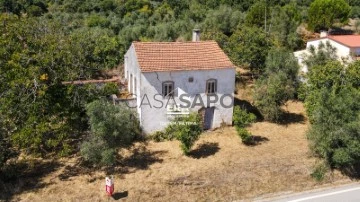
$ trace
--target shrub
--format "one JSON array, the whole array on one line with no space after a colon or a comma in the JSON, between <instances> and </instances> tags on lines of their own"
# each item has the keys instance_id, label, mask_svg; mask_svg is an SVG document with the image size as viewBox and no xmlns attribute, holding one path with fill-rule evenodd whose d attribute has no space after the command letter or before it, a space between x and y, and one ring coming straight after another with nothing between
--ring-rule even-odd
<instances>
[{"instance_id":1,"label":"shrub","mask_svg":"<svg viewBox=\"0 0 360 202\"><path fill-rule=\"evenodd\" d=\"M235 106L234 108L234 112L233 117L234 125L238 127L245 127L252 123L256 120L256 116L255 115L251 113L247 113L246 110L241 109L239 106Z\"/></svg>"},{"instance_id":2,"label":"shrub","mask_svg":"<svg viewBox=\"0 0 360 202\"><path fill-rule=\"evenodd\" d=\"M117 94L119 93L119 89L116 83L110 82L111 83L106 83L103 88L102 90L102 94L105 96L108 96L113 94Z\"/></svg>"},{"instance_id":3,"label":"shrub","mask_svg":"<svg viewBox=\"0 0 360 202\"><path fill-rule=\"evenodd\" d=\"M251 133L244 128L252 123L256 120L256 116L255 115L251 113L247 113L246 111L242 109L238 106L235 106L234 110L233 119L235 127L239 136L244 144L248 145L253 143L253 139Z\"/></svg>"},{"instance_id":4,"label":"shrub","mask_svg":"<svg viewBox=\"0 0 360 202\"><path fill-rule=\"evenodd\" d=\"M280 121L283 113L281 106L289 99L293 98L295 89L294 88L292 80L288 79L286 75L282 72L277 74L272 74L267 78L263 78L259 80L256 84L255 91L256 92L254 97L255 101L255 105L257 106L264 118L266 120L275 122Z\"/></svg>"},{"instance_id":5,"label":"shrub","mask_svg":"<svg viewBox=\"0 0 360 202\"><path fill-rule=\"evenodd\" d=\"M102 100L98 100L91 103L86 106L87 114L89 117L89 123L92 134L102 137L111 147L117 147L122 145L126 145L132 142L135 137L140 133L139 123L134 112L129 109L126 105L115 105L109 102Z\"/></svg>"},{"instance_id":6,"label":"shrub","mask_svg":"<svg viewBox=\"0 0 360 202\"><path fill-rule=\"evenodd\" d=\"M244 128L242 128L236 127L237 133L241 139L244 144L249 145L253 143L253 139L252 135L249 131Z\"/></svg>"},{"instance_id":7,"label":"shrub","mask_svg":"<svg viewBox=\"0 0 360 202\"><path fill-rule=\"evenodd\" d=\"M116 152L119 147L125 146L132 142L137 135L140 134L140 129L138 121L132 111L123 105L114 105L106 101L98 100L87 105L87 114L89 117L89 123L91 131L90 137L81 144L81 155L83 156L84 160L96 165L111 165L115 163L116 157Z\"/></svg>"},{"instance_id":8,"label":"shrub","mask_svg":"<svg viewBox=\"0 0 360 202\"><path fill-rule=\"evenodd\" d=\"M327 172L329 168L328 167L325 163L320 163L316 165L315 166L311 174L309 175L318 181L322 181L325 177L326 173Z\"/></svg>"},{"instance_id":9,"label":"shrub","mask_svg":"<svg viewBox=\"0 0 360 202\"><path fill-rule=\"evenodd\" d=\"M172 126L171 130L173 130L176 135L177 141L178 139L181 143L181 148L184 154L188 155L191 149L191 148L194 144L199 138L202 131L202 129L199 115L195 114L191 114L187 117L176 118L175 123L171 124Z\"/></svg>"},{"instance_id":10,"label":"shrub","mask_svg":"<svg viewBox=\"0 0 360 202\"><path fill-rule=\"evenodd\" d=\"M111 148L109 148L108 144L100 137L99 136L91 135L90 139L87 140L82 143L81 147L80 152L84 160L96 165L106 165L108 166L114 164L115 160L115 150Z\"/></svg>"}]
</instances>

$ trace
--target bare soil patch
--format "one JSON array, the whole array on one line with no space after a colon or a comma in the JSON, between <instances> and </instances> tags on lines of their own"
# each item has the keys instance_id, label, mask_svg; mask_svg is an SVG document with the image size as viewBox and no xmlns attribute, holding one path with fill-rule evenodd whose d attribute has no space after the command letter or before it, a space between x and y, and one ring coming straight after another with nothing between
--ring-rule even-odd
<instances>
[{"instance_id":1,"label":"bare soil patch","mask_svg":"<svg viewBox=\"0 0 360 202\"><path fill-rule=\"evenodd\" d=\"M40 178L42 186L35 190L26 190L12 197L12 201L111 201L115 200L130 201L228 201L267 196L272 193L279 192L292 192L310 189L319 185L344 183L352 181L338 172L331 173L324 181L320 183L311 178L310 174L317 159L311 156L305 134L308 124L304 112L303 104L299 102L289 102L285 108L288 112L305 118L304 120L283 124L276 124L265 122L257 122L247 129L260 140L256 146L246 146L242 144L233 127L227 127L204 133L197 143L189 157L183 156L179 147L178 141L162 142L158 143L150 141L137 143L129 150L121 150L122 157L121 166L106 171L115 176L115 194L113 198L108 198L105 194L104 181L105 171L88 171L78 168L77 159L64 159L59 162L62 166Z\"/></svg>"}]
</instances>

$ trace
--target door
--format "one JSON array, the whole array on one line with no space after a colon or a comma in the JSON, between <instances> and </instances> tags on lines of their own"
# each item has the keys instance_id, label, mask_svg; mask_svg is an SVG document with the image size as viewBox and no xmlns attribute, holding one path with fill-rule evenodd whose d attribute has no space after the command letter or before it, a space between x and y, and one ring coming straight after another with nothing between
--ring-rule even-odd
<instances>
[{"instance_id":1,"label":"door","mask_svg":"<svg viewBox=\"0 0 360 202\"><path fill-rule=\"evenodd\" d=\"M203 128L205 130L211 129L212 127L213 122L214 114L215 107L209 107L205 108L201 108L199 111L199 113L201 117Z\"/></svg>"}]
</instances>

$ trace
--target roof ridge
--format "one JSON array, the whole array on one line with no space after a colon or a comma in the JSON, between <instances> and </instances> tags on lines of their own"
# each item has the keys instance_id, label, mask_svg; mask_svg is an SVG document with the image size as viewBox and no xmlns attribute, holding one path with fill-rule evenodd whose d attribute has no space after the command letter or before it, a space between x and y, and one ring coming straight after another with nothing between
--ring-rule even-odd
<instances>
[{"instance_id":1,"label":"roof ridge","mask_svg":"<svg viewBox=\"0 0 360 202\"><path fill-rule=\"evenodd\" d=\"M154 43L163 44L178 43L178 44L182 43L186 44L184 43L188 44L193 43L200 43L213 42L218 43L214 40L205 40L201 41L193 41L177 42L178 41L170 42L162 42L150 41L146 42L138 41L134 41L131 43L142 43L146 44L145 43L149 44Z\"/></svg>"}]
</instances>

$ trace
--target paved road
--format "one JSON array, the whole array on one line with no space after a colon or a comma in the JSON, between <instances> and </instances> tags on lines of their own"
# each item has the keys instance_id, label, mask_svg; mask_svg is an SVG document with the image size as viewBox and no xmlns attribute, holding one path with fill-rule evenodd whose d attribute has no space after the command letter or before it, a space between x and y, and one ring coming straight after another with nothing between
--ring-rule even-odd
<instances>
[{"instance_id":1,"label":"paved road","mask_svg":"<svg viewBox=\"0 0 360 202\"><path fill-rule=\"evenodd\" d=\"M306 192L293 195L279 199L268 200L266 201L285 202L360 202L360 184L354 184L350 185L346 185L334 188L330 188L325 190L317 191Z\"/></svg>"}]
</instances>

